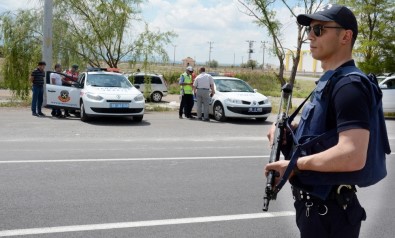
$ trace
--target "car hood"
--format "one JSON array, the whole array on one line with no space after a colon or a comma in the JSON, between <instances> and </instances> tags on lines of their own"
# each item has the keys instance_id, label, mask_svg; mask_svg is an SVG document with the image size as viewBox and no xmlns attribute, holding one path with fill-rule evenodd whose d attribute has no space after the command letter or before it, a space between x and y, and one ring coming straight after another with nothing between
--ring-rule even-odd
<instances>
[{"instance_id":1,"label":"car hood","mask_svg":"<svg viewBox=\"0 0 395 238\"><path fill-rule=\"evenodd\" d=\"M217 93L213 95L221 96L219 97L234 99L247 100L251 101L252 100L258 100L256 101L266 100L267 98L267 97L259 93L241 92L215 92Z\"/></svg>"},{"instance_id":2,"label":"car hood","mask_svg":"<svg viewBox=\"0 0 395 238\"><path fill-rule=\"evenodd\" d=\"M102 95L112 95L116 94L123 95L136 95L141 94L141 92L135 88L128 88L110 87L98 87L88 86L86 92L87 94L88 92L90 93Z\"/></svg>"}]
</instances>

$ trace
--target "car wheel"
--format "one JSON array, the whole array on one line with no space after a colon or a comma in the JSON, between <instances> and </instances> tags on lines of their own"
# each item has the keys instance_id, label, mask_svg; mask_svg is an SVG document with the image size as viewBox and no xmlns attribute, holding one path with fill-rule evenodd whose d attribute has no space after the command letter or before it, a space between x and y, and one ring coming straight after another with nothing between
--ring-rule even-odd
<instances>
[{"instance_id":1,"label":"car wheel","mask_svg":"<svg viewBox=\"0 0 395 238\"><path fill-rule=\"evenodd\" d=\"M256 121L261 122L265 122L267 119L267 117L263 117L265 118L256 118L255 117Z\"/></svg>"},{"instance_id":2,"label":"car wheel","mask_svg":"<svg viewBox=\"0 0 395 238\"><path fill-rule=\"evenodd\" d=\"M143 116L133 116L132 120L135 122L141 122L143 118Z\"/></svg>"},{"instance_id":3,"label":"car wheel","mask_svg":"<svg viewBox=\"0 0 395 238\"><path fill-rule=\"evenodd\" d=\"M159 92L153 92L151 95L151 100L154 102L160 102L162 98L162 94Z\"/></svg>"},{"instance_id":4,"label":"car wheel","mask_svg":"<svg viewBox=\"0 0 395 238\"><path fill-rule=\"evenodd\" d=\"M226 119L223 106L222 105L220 102L216 102L214 105L214 109L213 110L214 114L214 118L215 120L220 121L222 122L226 120Z\"/></svg>"},{"instance_id":5,"label":"car wheel","mask_svg":"<svg viewBox=\"0 0 395 238\"><path fill-rule=\"evenodd\" d=\"M84 105L82 101L81 101L80 116L81 121L85 122L89 121L89 117L88 116L85 112Z\"/></svg>"}]
</instances>

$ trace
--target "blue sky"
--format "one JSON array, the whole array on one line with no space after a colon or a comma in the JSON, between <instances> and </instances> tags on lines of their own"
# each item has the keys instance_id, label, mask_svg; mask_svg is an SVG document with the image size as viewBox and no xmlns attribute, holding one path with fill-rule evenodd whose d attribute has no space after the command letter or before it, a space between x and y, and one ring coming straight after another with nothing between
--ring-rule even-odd
<instances>
[{"instance_id":1,"label":"blue sky","mask_svg":"<svg viewBox=\"0 0 395 238\"><path fill-rule=\"evenodd\" d=\"M173 39L173 44L166 48L172 63L175 54L175 60L180 61L188 56L194 58L199 62L204 62L208 61L210 44L207 42L213 42L210 57L222 64L239 64L248 60L248 45L247 41L255 41L253 49L252 59L257 60L259 64L263 62L263 51L261 42L266 40L265 63L277 64L276 59L270 53L271 40L268 35L265 29L259 27L253 23L253 18L248 16L241 12L244 9L237 0L149 0L141 6L144 20L149 23L151 29L163 31L173 31L179 36ZM292 19L288 10L284 8L277 8L279 19L283 24L283 37L285 46L293 48L296 44L296 28L295 19ZM21 8L34 8L39 6L39 0L19 0L15 1L4 0L0 0L0 11L9 10L15 10Z\"/></svg>"}]
</instances>

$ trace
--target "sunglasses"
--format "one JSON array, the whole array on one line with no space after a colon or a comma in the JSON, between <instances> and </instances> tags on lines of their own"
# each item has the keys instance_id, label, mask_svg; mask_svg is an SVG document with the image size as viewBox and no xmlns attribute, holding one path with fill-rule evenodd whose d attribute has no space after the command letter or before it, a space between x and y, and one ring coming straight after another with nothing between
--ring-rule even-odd
<instances>
[{"instance_id":1,"label":"sunglasses","mask_svg":"<svg viewBox=\"0 0 395 238\"><path fill-rule=\"evenodd\" d=\"M310 33L312 29L313 31L315 35L315 36L320 37L322 34L322 30L326 28L345 29L343 27L339 26L326 26L320 25L316 25L312 27L310 26L306 26L306 30L307 34L311 34Z\"/></svg>"}]
</instances>

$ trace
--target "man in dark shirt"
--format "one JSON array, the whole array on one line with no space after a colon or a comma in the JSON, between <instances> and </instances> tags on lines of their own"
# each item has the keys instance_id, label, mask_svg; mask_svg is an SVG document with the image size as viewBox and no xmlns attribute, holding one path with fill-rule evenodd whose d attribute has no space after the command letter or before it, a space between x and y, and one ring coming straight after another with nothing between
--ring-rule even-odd
<instances>
[{"instance_id":1,"label":"man in dark shirt","mask_svg":"<svg viewBox=\"0 0 395 238\"><path fill-rule=\"evenodd\" d=\"M303 238L318 237L358 237L362 221L366 219L366 213L359 203L356 195L355 184L335 184L343 176L349 176L365 168L367 161L368 150L371 127L370 118L376 115L371 115L372 95L364 85L359 75L345 75L339 77L330 94L325 96L326 84L323 76L319 82L320 86L325 85L323 89L317 86L312 97L312 102L306 105L296 130L296 138L302 140L302 136L317 135L335 129L335 138L330 140L334 144L329 148L327 140L319 152L307 151L297 159L294 171L290 176L295 203L297 225ZM298 23L306 27L311 53L313 58L320 61L326 75L333 75L347 67L352 67L356 69L352 56L352 49L358 34L358 26L354 14L344 6L330 4L313 14L302 14L297 17ZM282 176L290 163L289 159L267 164L265 168L265 174L272 170L277 171ZM316 182L311 180L325 176L333 176L325 182ZM272 144L274 133L274 125L267 136ZM310 188L321 188L325 193ZM327 76L331 79L338 76ZM329 96L329 100L324 99Z\"/></svg>"},{"instance_id":2,"label":"man in dark shirt","mask_svg":"<svg viewBox=\"0 0 395 238\"><path fill-rule=\"evenodd\" d=\"M41 111L43 100L43 92L45 73L45 68L46 64L44 61L40 61L38 64L37 68L32 72L30 77L29 80L32 84L32 104L31 108L33 117L34 116L43 117L46 115Z\"/></svg>"}]
</instances>

